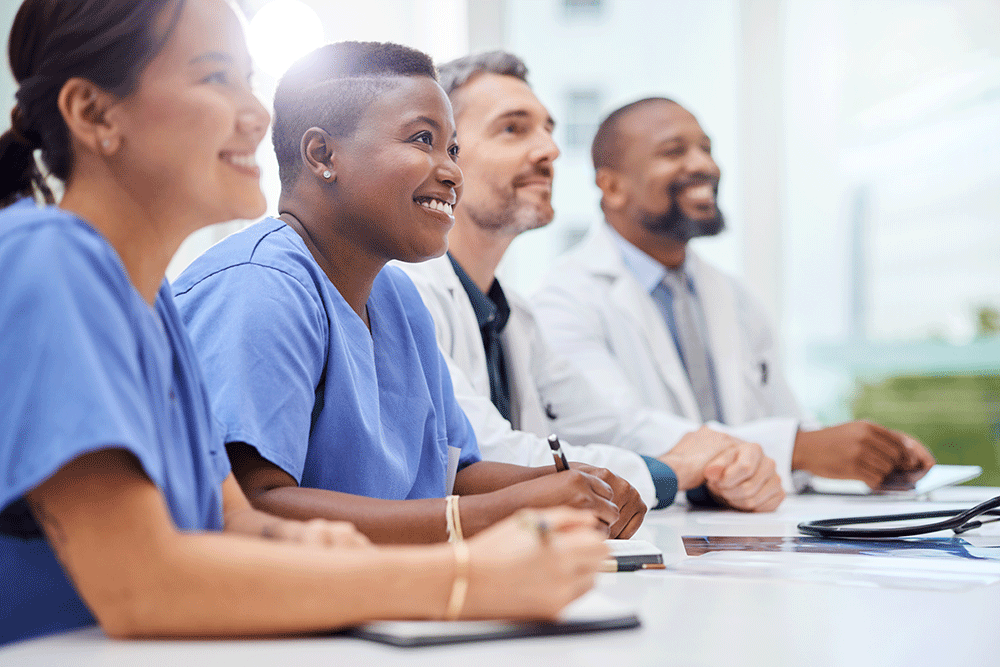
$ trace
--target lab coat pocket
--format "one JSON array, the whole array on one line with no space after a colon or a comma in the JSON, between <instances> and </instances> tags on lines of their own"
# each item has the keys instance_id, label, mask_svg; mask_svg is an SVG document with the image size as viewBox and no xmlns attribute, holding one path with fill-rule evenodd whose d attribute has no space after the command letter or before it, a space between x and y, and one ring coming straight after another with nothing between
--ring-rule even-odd
<instances>
[{"instance_id":1,"label":"lab coat pocket","mask_svg":"<svg viewBox=\"0 0 1000 667\"><path fill-rule=\"evenodd\" d=\"M747 419L755 419L767 416L771 416L774 409L774 394L772 387L774 364L770 356L765 354L756 354L751 356L743 371L743 378L748 400L744 401L746 409L752 413L747 415Z\"/></svg>"}]
</instances>

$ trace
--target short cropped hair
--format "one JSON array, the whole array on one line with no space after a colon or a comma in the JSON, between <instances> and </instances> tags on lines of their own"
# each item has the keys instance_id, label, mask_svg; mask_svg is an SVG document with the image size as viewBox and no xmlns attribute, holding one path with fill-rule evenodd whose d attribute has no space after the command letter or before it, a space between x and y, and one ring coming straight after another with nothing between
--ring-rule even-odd
<instances>
[{"instance_id":1,"label":"short cropped hair","mask_svg":"<svg viewBox=\"0 0 1000 667\"><path fill-rule=\"evenodd\" d=\"M378 96L393 86L392 78L404 76L425 76L437 81L437 75L432 59L423 52L398 44L374 42L341 42L320 47L294 63L279 81L275 94L272 139L277 159L282 189L290 189L299 175L301 164L300 145L303 134L311 127L320 127L335 137L349 137L354 133L363 114Z\"/></svg>"},{"instance_id":2,"label":"short cropped hair","mask_svg":"<svg viewBox=\"0 0 1000 667\"><path fill-rule=\"evenodd\" d=\"M523 61L517 56L505 51L497 50L464 56L445 63L439 67L440 84L455 105L454 93L467 83L477 74L484 73L513 77L527 83L528 69ZM456 116L459 111L455 109Z\"/></svg>"},{"instance_id":3,"label":"short cropped hair","mask_svg":"<svg viewBox=\"0 0 1000 667\"><path fill-rule=\"evenodd\" d=\"M595 135L591 149L591 155L595 171L604 168L618 168L621 152L619 129L622 119L638 109L653 103L663 103L678 104L673 100L662 97L650 97L635 101L619 108L609 114L600 124Z\"/></svg>"}]
</instances>

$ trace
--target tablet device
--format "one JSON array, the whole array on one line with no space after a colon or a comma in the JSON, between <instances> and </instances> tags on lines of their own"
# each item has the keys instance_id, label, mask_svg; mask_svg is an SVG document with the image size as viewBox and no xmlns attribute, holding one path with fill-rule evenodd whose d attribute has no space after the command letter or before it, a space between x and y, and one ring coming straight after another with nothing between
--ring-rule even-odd
<instances>
[{"instance_id":1,"label":"tablet device","mask_svg":"<svg viewBox=\"0 0 1000 667\"><path fill-rule=\"evenodd\" d=\"M889 475L881 487L873 490L860 480L851 480L833 479L813 476L808 483L806 491L820 494L861 496L866 495L894 496L908 498L921 496L939 489L974 479L982 473L982 467L973 465L954 465L936 464L921 478L914 480L912 473L894 473Z\"/></svg>"},{"instance_id":2,"label":"tablet device","mask_svg":"<svg viewBox=\"0 0 1000 667\"><path fill-rule=\"evenodd\" d=\"M368 623L347 631L350 636L400 647L414 647L517 638L600 632L638 628L642 623L633 609L616 600L608 598L596 591L590 591L567 607L555 622L478 621L383 621Z\"/></svg>"}]
</instances>

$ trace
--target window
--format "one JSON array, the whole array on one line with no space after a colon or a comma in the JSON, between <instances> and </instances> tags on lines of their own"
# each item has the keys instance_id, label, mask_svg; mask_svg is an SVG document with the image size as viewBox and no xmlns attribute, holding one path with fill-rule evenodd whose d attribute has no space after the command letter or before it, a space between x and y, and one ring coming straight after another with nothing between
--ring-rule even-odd
<instances>
[{"instance_id":1,"label":"window","mask_svg":"<svg viewBox=\"0 0 1000 667\"><path fill-rule=\"evenodd\" d=\"M563 4L564 12L567 17L584 17L597 16L600 14L602 6L602 0L563 0Z\"/></svg>"},{"instance_id":2,"label":"window","mask_svg":"<svg viewBox=\"0 0 1000 667\"><path fill-rule=\"evenodd\" d=\"M565 122L566 131L565 148L570 149L589 149L600 120L602 97L599 91L591 89L584 90L570 90L567 96L567 110Z\"/></svg>"}]
</instances>

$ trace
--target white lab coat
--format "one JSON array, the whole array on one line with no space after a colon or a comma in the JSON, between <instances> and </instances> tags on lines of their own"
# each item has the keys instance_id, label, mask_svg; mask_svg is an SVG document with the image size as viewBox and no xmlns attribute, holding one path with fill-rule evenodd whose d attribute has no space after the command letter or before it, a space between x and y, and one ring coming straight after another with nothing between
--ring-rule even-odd
<instances>
[{"instance_id":1,"label":"white lab coat","mask_svg":"<svg viewBox=\"0 0 1000 667\"><path fill-rule=\"evenodd\" d=\"M594 224L582 243L557 261L532 299L534 311L550 344L575 363L613 408L647 416L629 447L644 453L645 432L650 429L674 441L701 421L695 397L669 330L658 307L624 263L620 251L605 222ZM686 267L691 273L704 313L725 426L713 423L714 428L759 444L776 463L786 489L794 489L791 473L791 455L797 431L804 418L784 377L772 331L758 303L733 279L714 268L688 249ZM678 428L677 415L688 421Z\"/></svg>"},{"instance_id":2,"label":"white lab coat","mask_svg":"<svg viewBox=\"0 0 1000 667\"><path fill-rule=\"evenodd\" d=\"M571 363L552 351L542 337L527 303L510 292L505 292L511 309L509 320L501 335L503 344L511 394L512 423L507 421L491 402L488 369L479 326L470 300L447 256L416 264L394 263L410 274L435 322L438 342L450 369L456 397L472 424L484 459L531 466L552 465L552 455L545 438L554 431L560 438L568 459L606 468L635 486L649 508L657 505L655 489L647 466L639 455L616 446L589 443L615 443L623 426L621 417L602 404L593 388ZM670 448L648 447L646 453L659 456Z\"/></svg>"}]
</instances>

